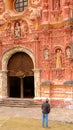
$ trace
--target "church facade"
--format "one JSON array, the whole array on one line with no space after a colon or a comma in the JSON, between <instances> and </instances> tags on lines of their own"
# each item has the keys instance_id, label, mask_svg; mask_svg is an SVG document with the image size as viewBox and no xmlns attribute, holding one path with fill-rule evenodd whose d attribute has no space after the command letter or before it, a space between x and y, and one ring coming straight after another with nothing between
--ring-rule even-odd
<instances>
[{"instance_id":1,"label":"church facade","mask_svg":"<svg viewBox=\"0 0 73 130\"><path fill-rule=\"evenodd\" d=\"M44 98L49 98L52 105L53 106L58 105L62 106L71 105L71 104L73 100L73 0L0 0L0 99L13 98L33 98L36 100L41 100Z\"/></svg>"}]
</instances>

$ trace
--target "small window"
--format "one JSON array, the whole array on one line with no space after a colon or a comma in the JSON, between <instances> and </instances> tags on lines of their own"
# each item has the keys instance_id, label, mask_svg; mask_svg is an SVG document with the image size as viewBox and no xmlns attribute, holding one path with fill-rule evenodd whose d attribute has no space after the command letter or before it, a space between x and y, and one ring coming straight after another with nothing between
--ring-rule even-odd
<instances>
[{"instance_id":1,"label":"small window","mask_svg":"<svg viewBox=\"0 0 73 130\"><path fill-rule=\"evenodd\" d=\"M28 0L16 0L15 3L15 7L16 11L21 12L25 10L28 5Z\"/></svg>"}]
</instances>

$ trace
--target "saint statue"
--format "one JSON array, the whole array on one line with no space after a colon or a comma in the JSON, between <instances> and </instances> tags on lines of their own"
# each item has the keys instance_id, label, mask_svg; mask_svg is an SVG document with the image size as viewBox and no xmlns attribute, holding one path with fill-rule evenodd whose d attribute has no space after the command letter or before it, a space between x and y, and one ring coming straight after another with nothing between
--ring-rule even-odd
<instances>
[{"instance_id":1,"label":"saint statue","mask_svg":"<svg viewBox=\"0 0 73 130\"><path fill-rule=\"evenodd\" d=\"M55 0L54 3L54 9L57 10L60 8L60 1L59 0Z\"/></svg>"},{"instance_id":2,"label":"saint statue","mask_svg":"<svg viewBox=\"0 0 73 130\"><path fill-rule=\"evenodd\" d=\"M60 49L58 49L56 53L56 68L62 68L62 54Z\"/></svg>"},{"instance_id":3,"label":"saint statue","mask_svg":"<svg viewBox=\"0 0 73 130\"><path fill-rule=\"evenodd\" d=\"M71 49L68 47L66 50L66 54L67 58L70 58L71 56Z\"/></svg>"},{"instance_id":4,"label":"saint statue","mask_svg":"<svg viewBox=\"0 0 73 130\"><path fill-rule=\"evenodd\" d=\"M15 37L20 37L21 33L20 23L19 25L18 21L15 25L14 32L15 30Z\"/></svg>"},{"instance_id":5,"label":"saint statue","mask_svg":"<svg viewBox=\"0 0 73 130\"><path fill-rule=\"evenodd\" d=\"M44 57L46 61L49 57L49 51L50 50L46 49L44 51Z\"/></svg>"}]
</instances>

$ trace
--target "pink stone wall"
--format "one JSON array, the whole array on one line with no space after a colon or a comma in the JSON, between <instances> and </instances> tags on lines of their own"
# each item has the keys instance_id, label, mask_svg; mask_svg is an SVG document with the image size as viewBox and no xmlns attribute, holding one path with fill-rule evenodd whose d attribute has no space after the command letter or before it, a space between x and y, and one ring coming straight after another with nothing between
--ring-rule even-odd
<instances>
[{"instance_id":1,"label":"pink stone wall","mask_svg":"<svg viewBox=\"0 0 73 130\"><path fill-rule=\"evenodd\" d=\"M40 91L40 97L45 98L49 98L51 106L52 107L67 107L73 103L71 102L73 98L73 86L69 86L59 85L54 85L46 86L48 85L44 86L45 85L41 86Z\"/></svg>"},{"instance_id":2,"label":"pink stone wall","mask_svg":"<svg viewBox=\"0 0 73 130\"><path fill-rule=\"evenodd\" d=\"M8 5L7 3L7 10L11 8L12 13L8 12L0 12L1 17L0 18L0 58L1 56L0 63L0 69L2 69L2 57L5 52L10 49L17 46L22 46L27 48L33 53L35 60L35 64L34 68L39 69L41 70L40 75L40 84L45 81L49 81L54 85L49 87L51 88L50 89L45 87L46 88L42 88L40 93L42 98L43 97L48 97L51 99L51 103L54 107L55 103L56 105L60 102L64 103L64 98L72 98L73 95L71 89L73 88L70 86L63 86L64 82L69 80L73 80L73 32L73 21L69 21L73 18L73 9L72 11L73 4L72 0L67 1L65 0L41 0L41 2L35 6L31 1L29 5L31 6L27 10L20 14L16 13L13 8L11 3L9 1L5 1L9 3ZM20 35L19 37L15 37L15 25L18 21L20 25ZM57 50L60 50L61 54L60 58L57 54ZM55 100L56 97L57 99L61 98L61 100ZM67 51L67 48L71 49L69 50L71 51ZM55 65L58 64L59 68ZM55 86L56 85L63 85L61 86ZM60 62L61 66L59 66Z\"/></svg>"}]
</instances>

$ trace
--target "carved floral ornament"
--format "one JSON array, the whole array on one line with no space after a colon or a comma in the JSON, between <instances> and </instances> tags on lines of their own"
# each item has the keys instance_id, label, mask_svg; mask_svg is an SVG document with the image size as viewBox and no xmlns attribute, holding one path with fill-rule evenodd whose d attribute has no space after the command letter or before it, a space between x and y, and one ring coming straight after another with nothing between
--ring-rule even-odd
<instances>
[{"instance_id":1,"label":"carved floral ornament","mask_svg":"<svg viewBox=\"0 0 73 130\"><path fill-rule=\"evenodd\" d=\"M52 14L56 20L58 20L62 13L61 9L60 11L56 10L51 12L53 13Z\"/></svg>"},{"instance_id":2,"label":"carved floral ornament","mask_svg":"<svg viewBox=\"0 0 73 130\"><path fill-rule=\"evenodd\" d=\"M5 21L4 19L0 19L0 25L2 25L6 22Z\"/></svg>"},{"instance_id":3,"label":"carved floral ornament","mask_svg":"<svg viewBox=\"0 0 73 130\"><path fill-rule=\"evenodd\" d=\"M36 7L40 5L40 0L30 0L30 3L32 7Z\"/></svg>"},{"instance_id":4,"label":"carved floral ornament","mask_svg":"<svg viewBox=\"0 0 73 130\"><path fill-rule=\"evenodd\" d=\"M0 0L0 15L4 12L5 8L5 4L4 4L3 0Z\"/></svg>"},{"instance_id":5,"label":"carved floral ornament","mask_svg":"<svg viewBox=\"0 0 73 130\"><path fill-rule=\"evenodd\" d=\"M67 6L69 6L70 2L70 0L65 0L65 1L64 5Z\"/></svg>"},{"instance_id":6,"label":"carved floral ornament","mask_svg":"<svg viewBox=\"0 0 73 130\"><path fill-rule=\"evenodd\" d=\"M61 0L51 0L52 2L52 10L60 10L61 2Z\"/></svg>"},{"instance_id":7,"label":"carved floral ornament","mask_svg":"<svg viewBox=\"0 0 73 130\"><path fill-rule=\"evenodd\" d=\"M33 20L33 21L39 19L37 18L41 18L41 7L37 7L39 8L32 10L31 14L30 15L30 19Z\"/></svg>"}]
</instances>

